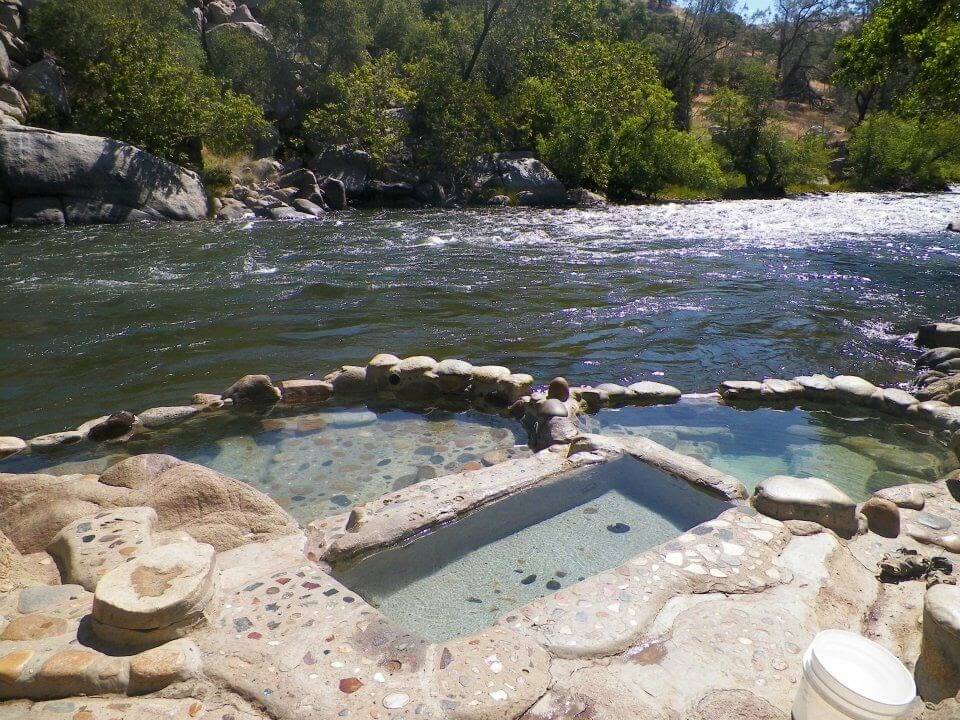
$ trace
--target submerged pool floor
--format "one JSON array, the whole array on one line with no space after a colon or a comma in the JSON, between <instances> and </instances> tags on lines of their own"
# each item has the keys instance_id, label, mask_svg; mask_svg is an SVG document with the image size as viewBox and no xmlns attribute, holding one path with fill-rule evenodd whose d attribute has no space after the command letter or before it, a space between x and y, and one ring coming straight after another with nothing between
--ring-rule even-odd
<instances>
[{"instance_id":1,"label":"submerged pool floor","mask_svg":"<svg viewBox=\"0 0 960 720\"><path fill-rule=\"evenodd\" d=\"M721 513L731 505L631 459L623 459L577 471L493 504L402 546L377 553L352 565L334 569L337 578L394 621L431 640L440 641L469 634L487 626L511 610L619 564Z\"/></svg>"},{"instance_id":2,"label":"submerged pool floor","mask_svg":"<svg viewBox=\"0 0 960 720\"><path fill-rule=\"evenodd\" d=\"M813 476L829 480L856 500L865 500L876 490L897 485L938 480L957 464L943 439L904 420L860 410L846 416L823 410L787 409L740 409L700 400L687 400L675 405L641 408L607 409L583 420L590 430L619 436L644 436L737 477L751 490L762 480L773 475Z\"/></svg>"},{"instance_id":3,"label":"submerged pool floor","mask_svg":"<svg viewBox=\"0 0 960 720\"><path fill-rule=\"evenodd\" d=\"M30 455L3 462L0 472L98 472L127 456L142 453L164 453L203 465L246 482L269 495L302 523L348 510L354 504L367 501L422 480L476 468L529 452L524 431L507 419L484 413L435 411L420 413L397 410L374 412L365 408L326 408L314 413L258 418L230 413L197 419L172 431L156 432L147 439L122 445L123 454L109 454L109 446L98 446L65 455Z\"/></svg>"}]
</instances>

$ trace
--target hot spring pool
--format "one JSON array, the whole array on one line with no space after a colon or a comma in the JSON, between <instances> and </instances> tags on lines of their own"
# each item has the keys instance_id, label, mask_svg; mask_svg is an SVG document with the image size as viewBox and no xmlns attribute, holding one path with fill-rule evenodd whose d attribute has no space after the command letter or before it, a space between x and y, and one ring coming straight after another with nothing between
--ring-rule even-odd
<instances>
[{"instance_id":1,"label":"hot spring pool","mask_svg":"<svg viewBox=\"0 0 960 720\"><path fill-rule=\"evenodd\" d=\"M306 414L272 414L263 418L230 413L201 416L170 431L154 431L148 438L117 445L113 455L109 445L86 446L56 454L36 454L11 458L0 463L0 472L98 473L127 456L144 453L164 453L205 466L248 483L272 497L301 523L346 511L351 506L426 479L479 467L528 453L526 434L517 424L498 416L474 412L430 411L422 414L395 409L375 412L366 408L326 408Z\"/></svg>"},{"instance_id":2,"label":"hot spring pool","mask_svg":"<svg viewBox=\"0 0 960 720\"><path fill-rule=\"evenodd\" d=\"M582 418L587 429L612 435L646 437L736 477L751 490L762 480L773 475L814 476L829 480L859 502L881 488L908 483L936 481L957 464L943 437L904 420L858 408L846 414L818 409L740 409L718 404L711 400L684 400L676 405L602 410L597 415Z\"/></svg>"},{"instance_id":3,"label":"hot spring pool","mask_svg":"<svg viewBox=\"0 0 960 720\"><path fill-rule=\"evenodd\" d=\"M494 503L401 546L379 552L352 564L335 569L334 576L395 622L431 640L441 641L478 631L513 609L615 566L722 513L732 505L632 459L626 458L568 473L556 479Z\"/></svg>"}]
</instances>

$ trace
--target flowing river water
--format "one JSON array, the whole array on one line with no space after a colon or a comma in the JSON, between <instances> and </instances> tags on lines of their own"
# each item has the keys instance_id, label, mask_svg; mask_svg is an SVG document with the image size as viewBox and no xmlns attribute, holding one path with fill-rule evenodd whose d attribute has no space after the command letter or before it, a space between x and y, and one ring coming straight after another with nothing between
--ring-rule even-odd
<instances>
[{"instance_id":1,"label":"flowing river water","mask_svg":"<svg viewBox=\"0 0 960 720\"><path fill-rule=\"evenodd\" d=\"M504 364L544 381L561 373L573 382L662 380L688 391L708 391L724 378L787 377L807 372L854 373L883 384L908 381L916 354L910 334L920 322L960 315L960 236L943 230L950 218L960 216L960 192L929 195L835 195L794 199L576 210L351 211L311 223L174 224L0 231L0 305L3 315L0 349L0 433L24 436L64 429L104 412L186 402L197 391L219 392L240 375L262 371L278 379L323 374L341 363L362 363L378 351L465 358L475 363Z\"/></svg>"}]
</instances>

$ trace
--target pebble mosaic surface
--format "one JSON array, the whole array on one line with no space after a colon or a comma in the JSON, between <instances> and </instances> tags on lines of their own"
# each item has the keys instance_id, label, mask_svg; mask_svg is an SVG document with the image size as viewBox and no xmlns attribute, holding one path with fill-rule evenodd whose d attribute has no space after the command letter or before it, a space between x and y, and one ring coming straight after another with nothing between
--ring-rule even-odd
<instances>
[{"instance_id":1,"label":"pebble mosaic surface","mask_svg":"<svg viewBox=\"0 0 960 720\"><path fill-rule=\"evenodd\" d=\"M710 401L688 400L672 406L602 410L597 415L580 418L585 427L594 432L624 436L644 436L679 452L696 458L739 479L752 491L761 480L774 475L813 476L829 480L857 501L866 500L875 490L904 484L936 481L951 468L947 448L942 440L905 420L899 421L889 416L881 418L860 414L843 417L827 411L757 409L741 409L720 405Z\"/></svg>"},{"instance_id":2,"label":"pebble mosaic surface","mask_svg":"<svg viewBox=\"0 0 960 720\"><path fill-rule=\"evenodd\" d=\"M346 511L353 505L427 479L502 462L511 457L530 455L525 433L518 425L498 416L474 412L456 413L441 411L418 413L396 410L377 413L365 408L331 408L307 414L253 418L232 414L200 419L123 446L124 454L160 452L203 465L245 482L268 494L302 523ZM69 457L53 468L53 473L98 472L127 455L102 456L98 457ZM26 457L5 463L4 472L50 471L51 460Z\"/></svg>"},{"instance_id":3,"label":"pebble mosaic surface","mask_svg":"<svg viewBox=\"0 0 960 720\"><path fill-rule=\"evenodd\" d=\"M633 643L670 598L683 593L753 593L789 580L789 573L775 566L775 560L790 536L782 523L756 514L749 508L738 508L696 527L672 541L634 558L616 569L590 577L566 590L537 600L504 619L504 624L517 629L527 628L536 634L540 643L554 655L571 657L608 654L621 651Z\"/></svg>"},{"instance_id":4,"label":"pebble mosaic surface","mask_svg":"<svg viewBox=\"0 0 960 720\"><path fill-rule=\"evenodd\" d=\"M489 506L402 547L385 550L337 573L338 578L393 620L431 640L444 640L474 632L491 624L512 609L601 572L724 512L729 505L633 460L624 459L574 473Z\"/></svg>"}]
</instances>

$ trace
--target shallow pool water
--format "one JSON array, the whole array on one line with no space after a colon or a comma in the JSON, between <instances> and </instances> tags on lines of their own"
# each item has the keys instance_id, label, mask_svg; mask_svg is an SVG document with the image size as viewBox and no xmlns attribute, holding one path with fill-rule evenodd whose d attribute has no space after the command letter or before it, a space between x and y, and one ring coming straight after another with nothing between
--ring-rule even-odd
<instances>
[{"instance_id":1,"label":"shallow pool water","mask_svg":"<svg viewBox=\"0 0 960 720\"><path fill-rule=\"evenodd\" d=\"M246 482L268 494L301 522L346 511L349 507L425 479L476 468L529 452L524 432L517 425L499 416L472 412L457 413L435 410L424 414L392 409L376 413L366 408L327 408L306 414L254 417L228 413L197 419L173 431L155 432L147 439L125 443L112 455L108 445L93 446L69 454L24 456L0 462L0 472L26 472L43 470L60 474L75 472L101 472L105 467L130 455L151 452L165 453L203 465Z\"/></svg>"},{"instance_id":2,"label":"shallow pool water","mask_svg":"<svg viewBox=\"0 0 960 720\"><path fill-rule=\"evenodd\" d=\"M337 578L393 620L431 640L440 641L469 634L487 626L511 610L619 564L721 513L731 505L630 458L573 472L490 505L402 546L377 553L352 565L334 569Z\"/></svg>"},{"instance_id":3,"label":"shallow pool water","mask_svg":"<svg viewBox=\"0 0 960 720\"><path fill-rule=\"evenodd\" d=\"M863 500L878 489L906 483L935 481L957 465L944 440L933 431L893 417L857 410L847 414L819 409L738 409L707 400L689 400L670 406L605 410L583 420L588 429L613 435L644 436L737 477L751 490L762 480L773 475L814 476L829 480L857 500Z\"/></svg>"}]
</instances>

